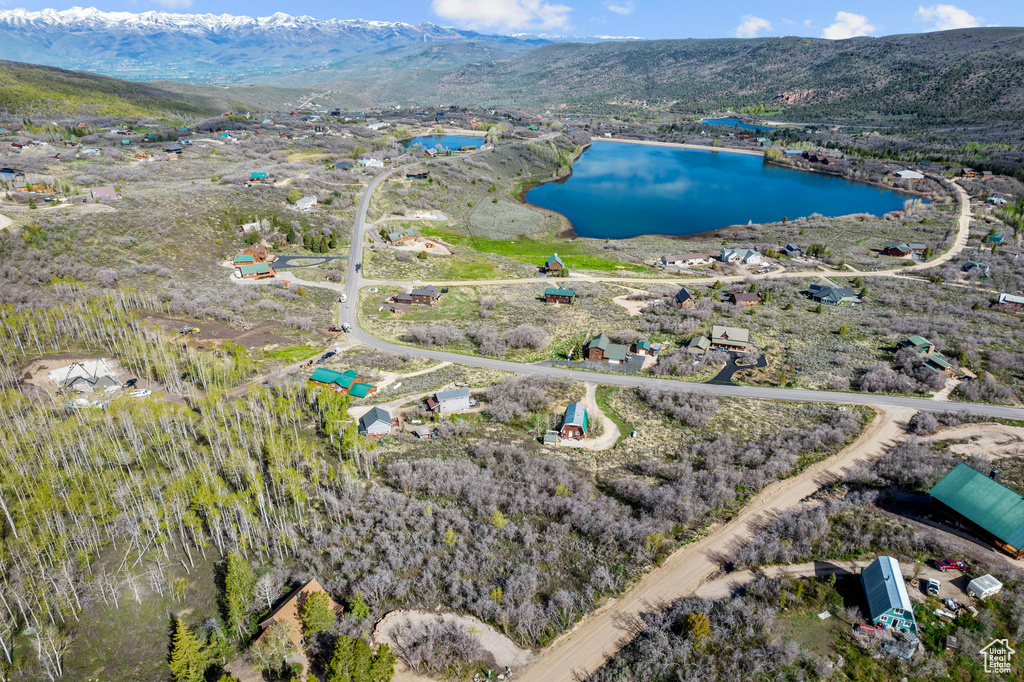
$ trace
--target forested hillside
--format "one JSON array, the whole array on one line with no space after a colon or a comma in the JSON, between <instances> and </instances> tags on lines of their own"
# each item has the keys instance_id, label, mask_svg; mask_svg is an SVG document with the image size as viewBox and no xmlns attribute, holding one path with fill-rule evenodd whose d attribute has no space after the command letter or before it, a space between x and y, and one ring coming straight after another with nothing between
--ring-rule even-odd
<instances>
[{"instance_id":1,"label":"forested hillside","mask_svg":"<svg viewBox=\"0 0 1024 682\"><path fill-rule=\"evenodd\" d=\"M795 118L890 116L915 117L927 121L968 120L1019 120L1024 114L1024 89L1019 76L1024 70L1024 28L987 28L836 41L791 37L755 39L686 40L548 45L506 60L464 66L444 72L436 91L433 78L424 78L420 70L398 74L387 83L356 81L366 91L375 91L384 103L409 99L449 100L474 106L524 104L543 106L564 103L580 108L605 105L609 100L626 98L674 102L678 113L704 113L722 107L770 105Z\"/></svg>"},{"instance_id":2,"label":"forested hillside","mask_svg":"<svg viewBox=\"0 0 1024 682\"><path fill-rule=\"evenodd\" d=\"M282 99L298 96L296 91L272 88L249 88L232 90L203 86L169 84L171 91L159 85L124 81L83 71L70 71L53 67L0 61L0 114L13 114L27 116L110 116L203 117L238 108L270 109L279 107Z\"/></svg>"}]
</instances>

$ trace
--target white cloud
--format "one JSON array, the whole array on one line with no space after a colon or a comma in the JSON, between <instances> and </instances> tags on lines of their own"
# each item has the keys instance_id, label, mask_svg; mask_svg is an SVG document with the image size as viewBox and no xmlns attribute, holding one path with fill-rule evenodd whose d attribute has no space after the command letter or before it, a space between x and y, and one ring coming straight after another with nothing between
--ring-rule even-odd
<instances>
[{"instance_id":1,"label":"white cloud","mask_svg":"<svg viewBox=\"0 0 1024 682\"><path fill-rule=\"evenodd\" d=\"M919 21L929 24L928 30L937 31L976 27L980 26L983 22L980 18L973 16L968 12L953 5L940 4L929 7L920 6L915 16Z\"/></svg>"},{"instance_id":2,"label":"white cloud","mask_svg":"<svg viewBox=\"0 0 1024 682\"><path fill-rule=\"evenodd\" d=\"M631 14L635 8L632 0L627 0L624 2L616 2L612 0L606 0L604 4L607 9L615 13L623 15Z\"/></svg>"},{"instance_id":3,"label":"white cloud","mask_svg":"<svg viewBox=\"0 0 1024 682\"><path fill-rule=\"evenodd\" d=\"M432 0L432 9L439 16L452 21L459 25L476 30L483 29L517 30L556 29L565 28L568 23L568 16L573 8L565 5L555 4L542 0Z\"/></svg>"},{"instance_id":4,"label":"white cloud","mask_svg":"<svg viewBox=\"0 0 1024 682\"><path fill-rule=\"evenodd\" d=\"M837 40L868 35L877 30L876 26L870 24L866 16L840 11L836 16L832 25L828 26L823 30L822 37L826 39Z\"/></svg>"},{"instance_id":5,"label":"white cloud","mask_svg":"<svg viewBox=\"0 0 1024 682\"><path fill-rule=\"evenodd\" d=\"M757 36L761 30L771 30L771 23L765 19L751 15L744 15L739 26L735 28L735 36L739 38L752 38Z\"/></svg>"},{"instance_id":6,"label":"white cloud","mask_svg":"<svg viewBox=\"0 0 1024 682\"><path fill-rule=\"evenodd\" d=\"M804 19L803 25L808 28L812 27L813 23L814 22L810 19L806 19L805 21Z\"/></svg>"},{"instance_id":7,"label":"white cloud","mask_svg":"<svg viewBox=\"0 0 1024 682\"><path fill-rule=\"evenodd\" d=\"M157 4L159 4L170 9L186 9L190 8L192 4L192 0L155 0Z\"/></svg>"}]
</instances>

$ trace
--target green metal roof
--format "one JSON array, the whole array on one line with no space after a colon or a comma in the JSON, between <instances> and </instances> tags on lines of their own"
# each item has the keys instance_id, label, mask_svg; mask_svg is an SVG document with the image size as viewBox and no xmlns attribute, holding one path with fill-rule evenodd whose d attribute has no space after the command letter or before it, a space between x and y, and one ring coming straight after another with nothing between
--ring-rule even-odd
<instances>
[{"instance_id":1,"label":"green metal roof","mask_svg":"<svg viewBox=\"0 0 1024 682\"><path fill-rule=\"evenodd\" d=\"M641 340L636 343L636 347L639 349L643 348L649 350L651 346L650 342L646 340Z\"/></svg>"},{"instance_id":2,"label":"green metal roof","mask_svg":"<svg viewBox=\"0 0 1024 682\"><path fill-rule=\"evenodd\" d=\"M964 463L960 463L929 491L932 497L1008 544L1017 549L1024 547L1024 497Z\"/></svg>"},{"instance_id":3,"label":"green metal roof","mask_svg":"<svg viewBox=\"0 0 1024 682\"><path fill-rule=\"evenodd\" d=\"M556 253L547 259L545 263L545 268L550 268L553 263L557 263L563 267L566 267L563 261Z\"/></svg>"},{"instance_id":4,"label":"green metal roof","mask_svg":"<svg viewBox=\"0 0 1024 682\"><path fill-rule=\"evenodd\" d=\"M234 264L247 263L252 263L254 260L254 254L243 254L238 256L234 260Z\"/></svg>"},{"instance_id":5,"label":"green metal roof","mask_svg":"<svg viewBox=\"0 0 1024 682\"><path fill-rule=\"evenodd\" d=\"M363 383L355 383L349 391L350 395L360 398L365 398L369 393L375 387L371 385Z\"/></svg>"},{"instance_id":6,"label":"green metal roof","mask_svg":"<svg viewBox=\"0 0 1024 682\"><path fill-rule=\"evenodd\" d=\"M573 290L564 289L558 288L547 288L544 292L545 296L559 296L574 297L575 294Z\"/></svg>"},{"instance_id":7,"label":"green metal roof","mask_svg":"<svg viewBox=\"0 0 1024 682\"><path fill-rule=\"evenodd\" d=\"M326 368L317 368L311 375L310 380L325 383L340 383L342 377L342 373Z\"/></svg>"},{"instance_id":8,"label":"green metal roof","mask_svg":"<svg viewBox=\"0 0 1024 682\"><path fill-rule=\"evenodd\" d=\"M256 263L258 264L244 265L239 268L242 275L251 274L258 274L269 273L270 269L268 264L264 263Z\"/></svg>"},{"instance_id":9,"label":"green metal roof","mask_svg":"<svg viewBox=\"0 0 1024 682\"><path fill-rule=\"evenodd\" d=\"M265 172L252 172L251 175L251 179L266 179L269 175Z\"/></svg>"}]
</instances>

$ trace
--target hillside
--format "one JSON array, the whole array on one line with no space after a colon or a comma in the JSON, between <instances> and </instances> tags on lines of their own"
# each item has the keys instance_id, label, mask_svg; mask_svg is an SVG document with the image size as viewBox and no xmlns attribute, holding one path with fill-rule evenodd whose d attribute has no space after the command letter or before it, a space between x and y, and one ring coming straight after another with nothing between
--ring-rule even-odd
<instances>
[{"instance_id":1,"label":"hillside","mask_svg":"<svg viewBox=\"0 0 1024 682\"><path fill-rule=\"evenodd\" d=\"M96 74L14 62L0 61L0 114L27 116L151 116L180 118L203 117L235 109L271 109L279 107L283 100L297 98L301 91L262 87L228 89L206 86L194 86L175 83L161 84L128 82Z\"/></svg>"},{"instance_id":2,"label":"hillside","mask_svg":"<svg viewBox=\"0 0 1024 682\"><path fill-rule=\"evenodd\" d=\"M564 103L576 108L601 106L613 99L626 98L673 102L678 113L702 113L719 108L764 104L782 108L787 116L856 118L881 115L915 117L927 121L968 120L1019 120L1024 114L1024 87L1018 75L1024 71L1024 28L981 28L942 32L833 41L792 37L756 39L686 40L547 45L509 59L462 66L439 73L437 79L424 76L422 71L392 73L388 80L352 79L356 88L374 92L382 104L443 99L470 105L524 105L547 106Z\"/></svg>"}]
</instances>

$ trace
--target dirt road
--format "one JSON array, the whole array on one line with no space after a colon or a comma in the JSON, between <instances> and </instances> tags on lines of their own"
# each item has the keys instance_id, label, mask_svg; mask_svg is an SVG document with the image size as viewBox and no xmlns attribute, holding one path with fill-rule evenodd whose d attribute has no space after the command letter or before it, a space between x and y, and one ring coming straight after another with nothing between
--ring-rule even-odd
<instances>
[{"instance_id":1,"label":"dirt road","mask_svg":"<svg viewBox=\"0 0 1024 682\"><path fill-rule=\"evenodd\" d=\"M878 457L892 444L903 437L905 424L914 411L901 408L885 408L856 441L832 458L814 465L795 477L769 485L731 521L715 528L703 539L678 550L620 597L610 601L585 619L542 652L536 663L519 675L519 679L549 682L574 682L577 672L591 673L630 640L630 633L621 625L636 618L639 613L665 604L678 597L693 593L705 578L720 567L713 554L720 553L750 537L751 523L796 505L819 489L824 482L840 476L853 465Z\"/></svg>"}]
</instances>

